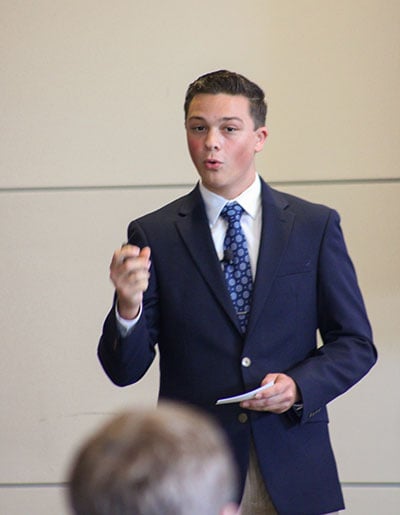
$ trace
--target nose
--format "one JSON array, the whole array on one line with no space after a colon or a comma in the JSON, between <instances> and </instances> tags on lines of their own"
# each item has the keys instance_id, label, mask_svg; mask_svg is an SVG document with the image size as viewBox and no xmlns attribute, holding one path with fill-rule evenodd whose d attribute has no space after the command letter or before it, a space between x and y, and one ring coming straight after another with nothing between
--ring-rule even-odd
<instances>
[{"instance_id":1,"label":"nose","mask_svg":"<svg viewBox=\"0 0 400 515\"><path fill-rule=\"evenodd\" d=\"M207 136L205 139L204 143L207 150L219 150L220 146L218 135L216 130L211 129L207 131Z\"/></svg>"}]
</instances>

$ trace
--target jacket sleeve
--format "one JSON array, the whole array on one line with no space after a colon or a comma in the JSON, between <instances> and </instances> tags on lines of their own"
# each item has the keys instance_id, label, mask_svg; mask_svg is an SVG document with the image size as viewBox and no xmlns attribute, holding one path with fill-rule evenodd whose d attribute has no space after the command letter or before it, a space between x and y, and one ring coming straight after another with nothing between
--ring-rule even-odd
<instances>
[{"instance_id":1,"label":"jacket sleeve","mask_svg":"<svg viewBox=\"0 0 400 515\"><path fill-rule=\"evenodd\" d=\"M145 292L142 316L131 332L123 338L118 328L115 313L115 299L112 307L104 322L102 334L98 346L98 356L104 370L110 379L118 386L124 386L135 383L142 378L152 363L156 354L155 347L158 337L158 305L157 282L155 270L150 269L149 289ZM128 242L141 248L148 245L145 235L138 224L132 222L128 230Z\"/></svg>"},{"instance_id":2,"label":"jacket sleeve","mask_svg":"<svg viewBox=\"0 0 400 515\"><path fill-rule=\"evenodd\" d=\"M306 422L325 409L326 404L349 389L361 379L376 362L377 352L372 340L372 332L354 268L348 253L340 225L340 219L336 211L331 210L327 221L320 248L318 266L317 295L318 300L317 307L318 327L323 343L309 357L295 366L287 372L296 382L301 392L303 405L301 422Z\"/></svg>"}]
</instances>

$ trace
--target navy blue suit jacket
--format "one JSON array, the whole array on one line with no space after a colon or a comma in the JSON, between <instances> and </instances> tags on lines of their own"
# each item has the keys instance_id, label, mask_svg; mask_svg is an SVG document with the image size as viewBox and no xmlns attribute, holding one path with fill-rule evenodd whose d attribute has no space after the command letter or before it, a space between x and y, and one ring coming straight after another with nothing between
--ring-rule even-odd
<instances>
[{"instance_id":1,"label":"navy blue suit jacket","mask_svg":"<svg viewBox=\"0 0 400 515\"><path fill-rule=\"evenodd\" d=\"M128 230L129 242L141 247L148 245L152 250L151 284L145 294L143 315L132 333L125 338L119 336L113 308L106 319L98 351L102 365L113 382L121 386L134 383L142 377L154 359L156 343L160 356L160 397L179 400L201 407L218 419L227 434L237 461L243 486L248 463L249 443L253 437L264 479L278 513L290 515L312 515L343 509L343 500L328 431L327 403L343 393L364 376L377 359L370 327L352 263L348 255L340 227L339 216L334 210L276 191L262 181L262 233L250 317L246 336L242 335L226 286L210 232L203 202L198 187L190 193L160 209L131 223ZM215 406L216 399L256 388L268 372L284 372L295 380L301 393L304 407L300 417L291 410L281 415L242 410L238 404ZM317 348L316 334L319 329L324 345Z\"/></svg>"}]
</instances>

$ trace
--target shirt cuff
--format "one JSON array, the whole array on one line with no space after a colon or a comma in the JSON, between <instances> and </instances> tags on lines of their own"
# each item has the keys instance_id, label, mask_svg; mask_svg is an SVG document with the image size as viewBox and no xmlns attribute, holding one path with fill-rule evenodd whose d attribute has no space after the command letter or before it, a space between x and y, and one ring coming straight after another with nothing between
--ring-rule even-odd
<instances>
[{"instance_id":1,"label":"shirt cuff","mask_svg":"<svg viewBox=\"0 0 400 515\"><path fill-rule=\"evenodd\" d=\"M138 322L141 316L142 312L142 304L140 307L137 317L131 320L128 320L121 317L118 311L118 306L116 302L115 309L115 317L116 315L117 326L121 336L124 338L133 331L134 328Z\"/></svg>"}]
</instances>

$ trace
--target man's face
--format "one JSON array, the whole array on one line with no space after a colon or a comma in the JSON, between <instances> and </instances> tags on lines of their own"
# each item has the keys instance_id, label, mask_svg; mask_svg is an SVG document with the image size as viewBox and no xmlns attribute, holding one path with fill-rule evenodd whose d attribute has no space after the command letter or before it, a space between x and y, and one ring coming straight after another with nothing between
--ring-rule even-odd
<instances>
[{"instance_id":1,"label":"man's face","mask_svg":"<svg viewBox=\"0 0 400 515\"><path fill-rule=\"evenodd\" d=\"M217 94L199 94L194 97L189 106L186 127L188 147L193 162L206 188L228 199L235 198L251 185L255 178L255 154L263 148L267 135L267 127L254 128L254 122L250 115L249 101L246 97L239 95Z\"/></svg>"}]
</instances>

